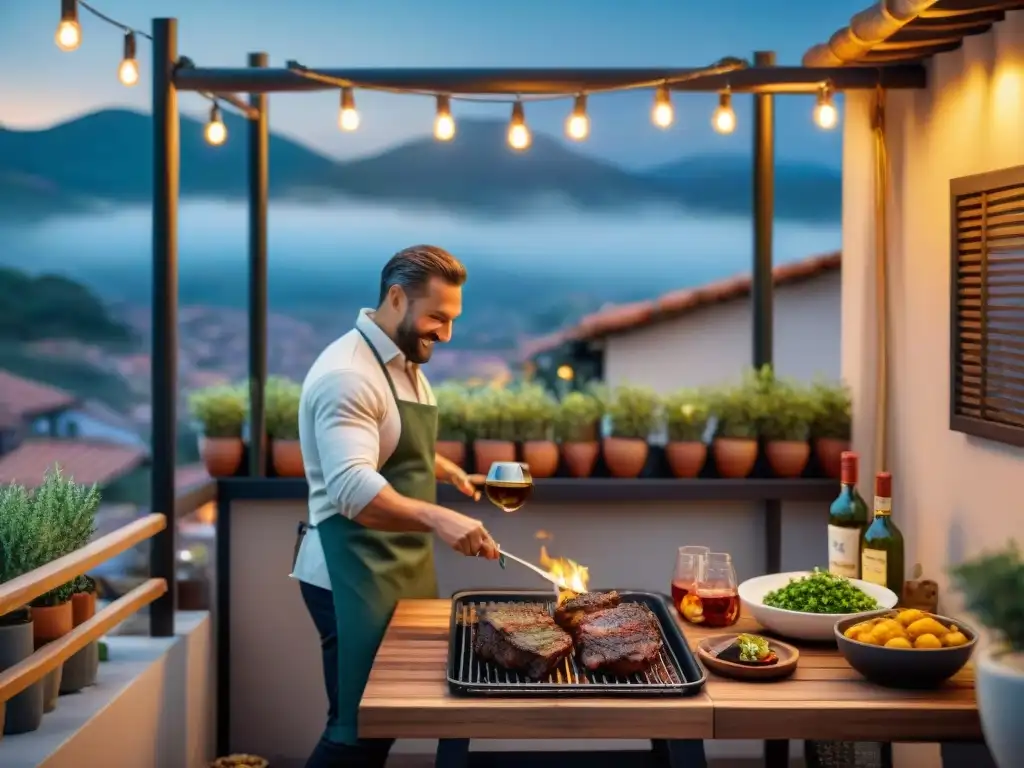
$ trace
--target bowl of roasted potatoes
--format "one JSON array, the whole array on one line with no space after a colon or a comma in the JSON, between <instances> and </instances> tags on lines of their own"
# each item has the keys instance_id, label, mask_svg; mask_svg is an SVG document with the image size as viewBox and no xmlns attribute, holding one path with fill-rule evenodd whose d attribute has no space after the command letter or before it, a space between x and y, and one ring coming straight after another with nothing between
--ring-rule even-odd
<instances>
[{"instance_id":1,"label":"bowl of roasted potatoes","mask_svg":"<svg viewBox=\"0 0 1024 768\"><path fill-rule=\"evenodd\" d=\"M874 611L836 622L834 631L840 652L855 670L872 682L893 688L926 688L940 685L961 670L969 661L977 643L977 633L958 620L915 609Z\"/></svg>"}]
</instances>

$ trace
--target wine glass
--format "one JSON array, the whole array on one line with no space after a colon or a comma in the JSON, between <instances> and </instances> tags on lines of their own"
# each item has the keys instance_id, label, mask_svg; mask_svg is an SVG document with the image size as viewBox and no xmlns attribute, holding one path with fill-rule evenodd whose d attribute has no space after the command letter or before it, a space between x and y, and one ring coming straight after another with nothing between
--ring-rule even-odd
<instances>
[{"instance_id":1,"label":"wine glass","mask_svg":"<svg viewBox=\"0 0 1024 768\"><path fill-rule=\"evenodd\" d=\"M490 467L485 482L485 492L490 501L505 512L514 512L523 506L531 495L533 487L532 477L528 467L525 463L515 462L493 462Z\"/></svg>"},{"instance_id":2,"label":"wine glass","mask_svg":"<svg viewBox=\"0 0 1024 768\"><path fill-rule=\"evenodd\" d=\"M726 553L708 553L703 559L696 592L703 618L702 622L705 626L718 628L731 626L738 621L740 612L740 600L738 596L737 578L730 555Z\"/></svg>"},{"instance_id":3,"label":"wine glass","mask_svg":"<svg viewBox=\"0 0 1024 768\"><path fill-rule=\"evenodd\" d=\"M695 593L700 576L703 560L710 550L706 547L702 546L679 546L671 587L671 596L676 609L685 617L683 602L687 595Z\"/></svg>"}]
</instances>

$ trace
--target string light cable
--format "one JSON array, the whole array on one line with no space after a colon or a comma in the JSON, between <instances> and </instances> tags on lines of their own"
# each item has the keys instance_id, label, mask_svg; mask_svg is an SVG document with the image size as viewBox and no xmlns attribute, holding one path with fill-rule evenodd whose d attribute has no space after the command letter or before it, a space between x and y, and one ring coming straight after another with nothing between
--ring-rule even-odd
<instances>
[{"instance_id":1,"label":"string light cable","mask_svg":"<svg viewBox=\"0 0 1024 768\"><path fill-rule=\"evenodd\" d=\"M122 55L117 72L119 81L128 88L136 85L141 78L137 58L137 39L152 41L152 36L144 31L123 23L105 13L86 0L61 0L61 14L55 37L56 44L63 51L70 52L78 49L82 40L79 10L83 10L96 19L121 31L122 35ZM259 112L240 99L230 94L199 93L199 95L211 103L209 119L203 131L210 144L221 145L227 138L227 131L222 119L220 104L228 104L248 119L255 119ZM180 57L175 68L194 67L193 62L187 57Z\"/></svg>"}]
</instances>

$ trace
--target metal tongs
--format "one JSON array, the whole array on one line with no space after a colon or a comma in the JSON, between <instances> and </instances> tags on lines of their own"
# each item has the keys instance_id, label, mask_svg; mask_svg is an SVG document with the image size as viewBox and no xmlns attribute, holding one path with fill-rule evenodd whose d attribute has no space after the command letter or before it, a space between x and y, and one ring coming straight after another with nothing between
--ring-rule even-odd
<instances>
[{"instance_id":1,"label":"metal tongs","mask_svg":"<svg viewBox=\"0 0 1024 768\"><path fill-rule=\"evenodd\" d=\"M499 562L503 567L503 562L506 558L515 562L527 568L554 585L560 589L565 585L558 579L539 567L527 561L509 553L499 548L500 557Z\"/></svg>"}]
</instances>

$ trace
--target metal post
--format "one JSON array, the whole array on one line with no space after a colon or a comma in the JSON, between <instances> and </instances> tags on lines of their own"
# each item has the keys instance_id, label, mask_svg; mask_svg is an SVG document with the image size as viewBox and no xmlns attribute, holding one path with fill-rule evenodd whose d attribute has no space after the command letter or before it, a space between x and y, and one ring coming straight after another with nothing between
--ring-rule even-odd
<instances>
[{"instance_id":1,"label":"metal post","mask_svg":"<svg viewBox=\"0 0 1024 768\"><path fill-rule=\"evenodd\" d=\"M772 251L774 204L774 96L766 93L754 94L753 200L754 254L752 274L753 364L757 368L773 362L773 256ZM775 65L775 54L771 52L755 52L755 67L769 67Z\"/></svg>"},{"instance_id":2,"label":"metal post","mask_svg":"<svg viewBox=\"0 0 1024 768\"><path fill-rule=\"evenodd\" d=\"M166 579L168 591L151 604L150 611L150 636L165 637L173 635L176 604L175 566L176 562L175 478L176 444L178 256L178 209L180 158L178 101L173 76L177 58L177 20L170 18L159 18L152 21L153 218L152 222L153 264L151 380L152 426L151 509L167 516L167 527L151 539L150 577Z\"/></svg>"},{"instance_id":3,"label":"metal post","mask_svg":"<svg viewBox=\"0 0 1024 768\"><path fill-rule=\"evenodd\" d=\"M268 309L267 286L267 237L269 137L268 99L267 94L250 94L250 104L259 114L248 121L249 239L249 367L250 413L249 444L250 476L261 477L265 475L267 448L265 429L265 387L267 376L267 319ZM249 67L268 67L268 55L265 53L249 53Z\"/></svg>"}]
</instances>

